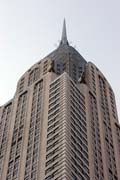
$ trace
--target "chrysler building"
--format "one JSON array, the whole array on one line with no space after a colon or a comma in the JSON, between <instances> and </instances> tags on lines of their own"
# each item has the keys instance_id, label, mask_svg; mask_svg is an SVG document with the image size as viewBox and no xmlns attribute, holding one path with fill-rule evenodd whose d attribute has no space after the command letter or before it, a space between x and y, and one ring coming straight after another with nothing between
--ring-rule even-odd
<instances>
[{"instance_id":1,"label":"chrysler building","mask_svg":"<svg viewBox=\"0 0 120 180\"><path fill-rule=\"evenodd\" d=\"M118 119L114 93L109 83L101 71L91 62L87 62L69 43L67 36L65 19L64 22L62 36L60 43L57 49L35 64L22 75L18 82L16 91L14 97L7 103L0 107L0 180L120 180L120 125Z\"/></svg>"}]
</instances>

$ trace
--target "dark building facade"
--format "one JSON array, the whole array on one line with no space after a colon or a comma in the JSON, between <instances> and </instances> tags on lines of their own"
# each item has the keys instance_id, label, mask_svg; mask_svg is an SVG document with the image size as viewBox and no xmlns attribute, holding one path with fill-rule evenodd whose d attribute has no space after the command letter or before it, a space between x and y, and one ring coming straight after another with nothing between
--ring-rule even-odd
<instances>
[{"instance_id":1,"label":"dark building facade","mask_svg":"<svg viewBox=\"0 0 120 180\"><path fill-rule=\"evenodd\" d=\"M3 180L120 180L120 126L118 120L114 93L110 85L100 70L92 63L85 60L74 48L70 46L67 38L65 21L64 21L62 37L59 47L53 52L30 68L19 80L14 98L4 105L0 107L0 179Z\"/></svg>"}]
</instances>

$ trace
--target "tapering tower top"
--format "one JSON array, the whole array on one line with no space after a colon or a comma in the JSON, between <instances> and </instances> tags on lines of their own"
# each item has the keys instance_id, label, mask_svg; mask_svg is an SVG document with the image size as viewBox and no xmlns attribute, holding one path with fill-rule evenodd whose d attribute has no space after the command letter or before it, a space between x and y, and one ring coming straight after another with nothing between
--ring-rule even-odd
<instances>
[{"instance_id":1,"label":"tapering tower top","mask_svg":"<svg viewBox=\"0 0 120 180\"><path fill-rule=\"evenodd\" d=\"M63 27L62 36L61 43L59 44L64 45L68 45L69 44L67 38L66 26L66 22L64 18Z\"/></svg>"}]
</instances>

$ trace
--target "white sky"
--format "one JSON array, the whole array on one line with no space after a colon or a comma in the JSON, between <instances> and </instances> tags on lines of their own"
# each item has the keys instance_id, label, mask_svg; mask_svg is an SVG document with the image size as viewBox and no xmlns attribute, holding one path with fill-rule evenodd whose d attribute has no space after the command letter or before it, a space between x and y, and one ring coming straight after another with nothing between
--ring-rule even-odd
<instances>
[{"instance_id":1,"label":"white sky","mask_svg":"<svg viewBox=\"0 0 120 180\"><path fill-rule=\"evenodd\" d=\"M91 61L103 72L107 79L110 83L115 93L118 110L120 116L120 19L120 0L48 0L0 0L0 105L5 103L13 97L16 89L17 82L24 72L28 70L31 65L32 65L48 54L57 47L59 41L61 37L63 18L66 17L67 25L68 39L71 44L76 47L76 48L87 61Z\"/></svg>"}]
</instances>

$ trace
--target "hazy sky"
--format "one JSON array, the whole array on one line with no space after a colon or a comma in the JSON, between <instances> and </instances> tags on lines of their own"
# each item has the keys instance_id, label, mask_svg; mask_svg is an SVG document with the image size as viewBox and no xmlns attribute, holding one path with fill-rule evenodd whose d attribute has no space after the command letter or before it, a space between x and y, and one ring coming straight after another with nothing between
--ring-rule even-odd
<instances>
[{"instance_id":1,"label":"hazy sky","mask_svg":"<svg viewBox=\"0 0 120 180\"><path fill-rule=\"evenodd\" d=\"M4 104L13 97L16 89L17 82L24 72L28 70L31 65L32 65L48 54L57 47L58 44L61 37L63 18L66 17L67 25L68 39L72 46L76 47L76 48L87 61L92 61L102 71L113 88L116 96L117 106L120 115L120 1L118 0L0 0L0 105Z\"/></svg>"}]
</instances>

